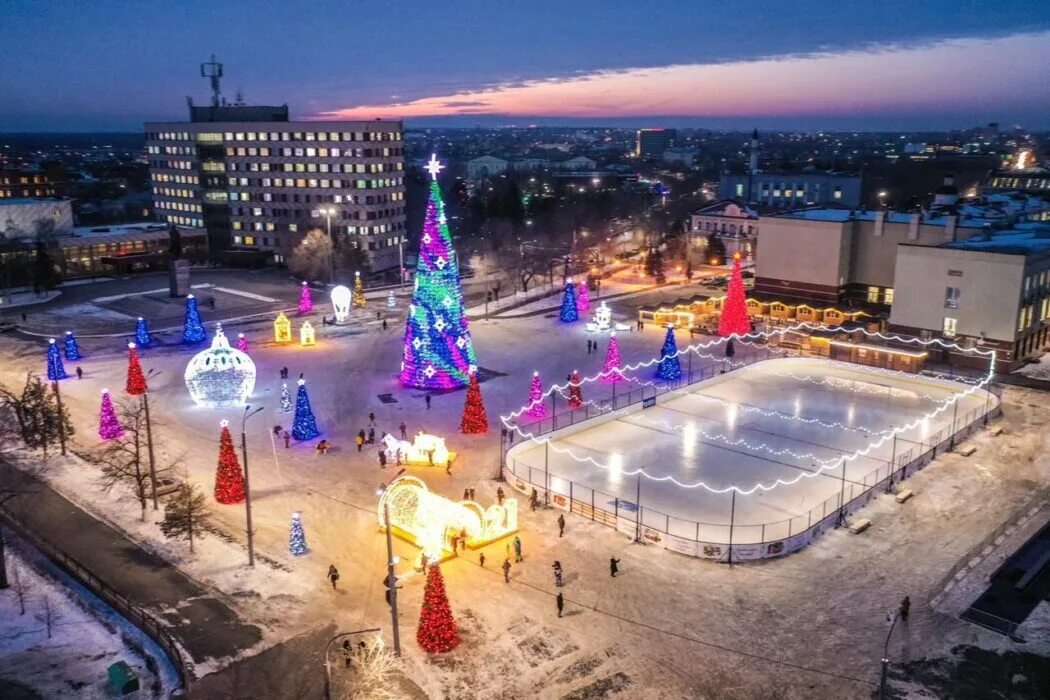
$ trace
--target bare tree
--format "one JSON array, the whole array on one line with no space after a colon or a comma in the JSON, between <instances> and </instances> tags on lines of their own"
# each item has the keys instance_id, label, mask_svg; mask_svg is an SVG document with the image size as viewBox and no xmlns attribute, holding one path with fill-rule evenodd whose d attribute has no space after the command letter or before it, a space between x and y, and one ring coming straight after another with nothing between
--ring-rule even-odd
<instances>
[{"instance_id":1,"label":"bare tree","mask_svg":"<svg viewBox=\"0 0 1050 700\"><path fill-rule=\"evenodd\" d=\"M295 247L289 260L289 269L296 275L305 279L329 279L329 272L332 259L332 241L326 233L318 228L307 232L300 244Z\"/></svg>"},{"instance_id":2,"label":"bare tree","mask_svg":"<svg viewBox=\"0 0 1050 700\"><path fill-rule=\"evenodd\" d=\"M21 567L16 565L12 567L11 585L10 587L14 592L18 600L20 608L20 614L24 615L26 611L26 603L33 587L31 579L23 578L22 574Z\"/></svg>"},{"instance_id":3,"label":"bare tree","mask_svg":"<svg viewBox=\"0 0 1050 700\"><path fill-rule=\"evenodd\" d=\"M101 472L98 482L103 491L109 492L115 488L128 488L140 505L142 521L146 521L147 501L153 494L150 490L151 478L147 461L147 431L145 410L142 402L123 400L118 405L117 411L120 424L124 431L123 436L105 442L93 452L85 456L87 460L100 468ZM176 458L165 463L157 463L155 470L158 480L179 465L181 460ZM153 420L154 439L156 440L158 421Z\"/></svg>"},{"instance_id":4,"label":"bare tree","mask_svg":"<svg viewBox=\"0 0 1050 700\"><path fill-rule=\"evenodd\" d=\"M67 406L62 406L60 411L54 392L49 391L49 386L37 376L27 372L26 382L22 389L16 392L4 387L0 387L0 403L17 426L19 437L26 447L33 449L40 449L46 460L48 447L60 442L63 429L67 438L74 433Z\"/></svg>"},{"instance_id":5,"label":"bare tree","mask_svg":"<svg viewBox=\"0 0 1050 700\"><path fill-rule=\"evenodd\" d=\"M399 658L379 641L374 643L354 646L350 654L349 677L343 685L341 697L345 700L368 698L372 700L398 700L405 697L405 693L401 686L402 667Z\"/></svg>"},{"instance_id":6,"label":"bare tree","mask_svg":"<svg viewBox=\"0 0 1050 700\"><path fill-rule=\"evenodd\" d=\"M165 506L164 518L159 524L162 533L169 538L181 537L189 540L190 552L194 552L194 537L206 523L209 516L209 508L206 498L197 485L186 480L180 487L178 492Z\"/></svg>"},{"instance_id":7,"label":"bare tree","mask_svg":"<svg viewBox=\"0 0 1050 700\"><path fill-rule=\"evenodd\" d=\"M53 629L63 617L59 610L52 604L49 596L45 595L41 597L42 603L42 610L36 615L36 619L45 625L48 639L52 639Z\"/></svg>"}]
</instances>

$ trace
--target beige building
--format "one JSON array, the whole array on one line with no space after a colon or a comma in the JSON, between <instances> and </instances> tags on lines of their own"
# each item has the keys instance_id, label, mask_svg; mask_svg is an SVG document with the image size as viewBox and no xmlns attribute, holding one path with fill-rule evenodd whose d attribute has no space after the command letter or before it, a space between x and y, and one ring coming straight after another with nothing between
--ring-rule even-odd
<instances>
[{"instance_id":1,"label":"beige building","mask_svg":"<svg viewBox=\"0 0 1050 700\"><path fill-rule=\"evenodd\" d=\"M164 222L207 228L211 250L253 251L279 264L285 261L306 232L315 228L330 232L337 246L350 245L367 252L373 271L394 268L399 265L399 246L405 235L405 190L403 180L403 129L401 121L288 122L287 107L224 106L220 107L191 107L191 122L145 124L147 148L156 213Z\"/></svg>"},{"instance_id":2,"label":"beige building","mask_svg":"<svg viewBox=\"0 0 1050 700\"><path fill-rule=\"evenodd\" d=\"M894 282L896 299L890 317L890 330L926 338L941 338L965 348L979 347L996 350L999 371L1015 369L1028 357L1038 355L1047 344L1050 312L1050 225L1029 223L1008 230L979 235L967 240L934 247L899 245ZM959 364L974 365L974 355L947 350L945 359Z\"/></svg>"}]
</instances>

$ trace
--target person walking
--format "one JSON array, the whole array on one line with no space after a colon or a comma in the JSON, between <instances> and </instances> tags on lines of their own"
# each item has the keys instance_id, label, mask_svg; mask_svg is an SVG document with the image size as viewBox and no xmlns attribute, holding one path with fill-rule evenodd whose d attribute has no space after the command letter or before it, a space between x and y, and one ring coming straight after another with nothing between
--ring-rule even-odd
<instances>
[{"instance_id":1,"label":"person walking","mask_svg":"<svg viewBox=\"0 0 1050 700\"><path fill-rule=\"evenodd\" d=\"M284 430L282 438L283 436L283 438L286 449L290 447L290 440L291 436L289 432Z\"/></svg>"},{"instance_id":2,"label":"person walking","mask_svg":"<svg viewBox=\"0 0 1050 700\"><path fill-rule=\"evenodd\" d=\"M564 600L562 592L557 593L556 602L558 614L558 617L561 618L563 613L564 604Z\"/></svg>"},{"instance_id":3,"label":"person walking","mask_svg":"<svg viewBox=\"0 0 1050 700\"><path fill-rule=\"evenodd\" d=\"M479 562L481 567L484 568L485 566L486 556L485 558L484 552L480 552L479 555Z\"/></svg>"},{"instance_id":4,"label":"person walking","mask_svg":"<svg viewBox=\"0 0 1050 700\"><path fill-rule=\"evenodd\" d=\"M364 437L363 432L359 432L359 433L356 437L356 443L359 454L362 451L365 440Z\"/></svg>"},{"instance_id":5,"label":"person walking","mask_svg":"<svg viewBox=\"0 0 1050 700\"><path fill-rule=\"evenodd\" d=\"M380 448L378 452L378 457L380 468L385 469L387 462L387 458L386 453L384 449Z\"/></svg>"},{"instance_id":6,"label":"person walking","mask_svg":"<svg viewBox=\"0 0 1050 700\"><path fill-rule=\"evenodd\" d=\"M387 320L384 318L382 321L382 328L384 331L387 330Z\"/></svg>"},{"instance_id":7,"label":"person walking","mask_svg":"<svg viewBox=\"0 0 1050 700\"><path fill-rule=\"evenodd\" d=\"M559 514L557 522L559 529L559 537L563 537L565 526L565 519L563 514Z\"/></svg>"},{"instance_id":8,"label":"person walking","mask_svg":"<svg viewBox=\"0 0 1050 700\"><path fill-rule=\"evenodd\" d=\"M515 559L516 563L523 561L522 552L522 544L519 536L515 535L513 542L513 545L515 553Z\"/></svg>"},{"instance_id":9,"label":"person walking","mask_svg":"<svg viewBox=\"0 0 1050 700\"><path fill-rule=\"evenodd\" d=\"M334 565L330 565L328 571L327 577L331 583L333 590L335 590L337 586L336 584L340 577L340 575L337 569Z\"/></svg>"},{"instance_id":10,"label":"person walking","mask_svg":"<svg viewBox=\"0 0 1050 700\"><path fill-rule=\"evenodd\" d=\"M426 409L430 411L431 405L431 395L426 393L425 398Z\"/></svg>"},{"instance_id":11,"label":"person walking","mask_svg":"<svg viewBox=\"0 0 1050 700\"><path fill-rule=\"evenodd\" d=\"M509 558L504 561L502 565L502 569L504 574L505 583L509 583L509 575L511 568Z\"/></svg>"},{"instance_id":12,"label":"person walking","mask_svg":"<svg viewBox=\"0 0 1050 700\"><path fill-rule=\"evenodd\" d=\"M469 488L464 488L463 500L466 501L470 500L470 492Z\"/></svg>"},{"instance_id":13,"label":"person walking","mask_svg":"<svg viewBox=\"0 0 1050 700\"><path fill-rule=\"evenodd\" d=\"M421 553L420 558L421 556L421 565L422 573L426 576L429 562L429 558L425 553Z\"/></svg>"},{"instance_id":14,"label":"person walking","mask_svg":"<svg viewBox=\"0 0 1050 700\"><path fill-rule=\"evenodd\" d=\"M611 577L616 577L618 570L618 565L621 560L614 558L610 557L610 569Z\"/></svg>"},{"instance_id":15,"label":"person walking","mask_svg":"<svg viewBox=\"0 0 1050 700\"><path fill-rule=\"evenodd\" d=\"M83 373L82 367L78 366L77 365L76 370L75 369L78 380L82 379Z\"/></svg>"},{"instance_id":16,"label":"person walking","mask_svg":"<svg viewBox=\"0 0 1050 700\"><path fill-rule=\"evenodd\" d=\"M530 507L533 512L537 509L538 501L538 492L534 486L531 491L530 498Z\"/></svg>"},{"instance_id":17,"label":"person walking","mask_svg":"<svg viewBox=\"0 0 1050 700\"><path fill-rule=\"evenodd\" d=\"M451 476L451 472L452 460L447 458L446 465L446 474ZM431 462L433 462L433 450L429 454Z\"/></svg>"},{"instance_id":18,"label":"person walking","mask_svg":"<svg viewBox=\"0 0 1050 700\"><path fill-rule=\"evenodd\" d=\"M910 596L905 596L900 604L899 613L901 621L907 622L908 620L910 609Z\"/></svg>"},{"instance_id":19,"label":"person walking","mask_svg":"<svg viewBox=\"0 0 1050 700\"><path fill-rule=\"evenodd\" d=\"M375 444L375 429L370 427L368 431L368 444Z\"/></svg>"},{"instance_id":20,"label":"person walking","mask_svg":"<svg viewBox=\"0 0 1050 700\"><path fill-rule=\"evenodd\" d=\"M407 439L407 427L403 420L399 426L401 440L406 441Z\"/></svg>"},{"instance_id":21,"label":"person walking","mask_svg":"<svg viewBox=\"0 0 1050 700\"><path fill-rule=\"evenodd\" d=\"M374 427L375 423L375 418L374 411L370 411L369 414L369 425Z\"/></svg>"},{"instance_id":22,"label":"person walking","mask_svg":"<svg viewBox=\"0 0 1050 700\"><path fill-rule=\"evenodd\" d=\"M476 500L475 488L470 486L469 491L469 500L474 501Z\"/></svg>"},{"instance_id":23,"label":"person walking","mask_svg":"<svg viewBox=\"0 0 1050 700\"><path fill-rule=\"evenodd\" d=\"M344 639L342 646L342 653L344 660L346 668L350 668L352 661L352 648L351 643L349 639Z\"/></svg>"},{"instance_id":24,"label":"person walking","mask_svg":"<svg viewBox=\"0 0 1050 700\"><path fill-rule=\"evenodd\" d=\"M501 507L505 498L505 494L502 487L497 487L497 496L498 503Z\"/></svg>"},{"instance_id":25,"label":"person walking","mask_svg":"<svg viewBox=\"0 0 1050 700\"><path fill-rule=\"evenodd\" d=\"M556 560L552 566L554 573L555 580L555 584L558 588L563 586L563 570L560 561Z\"/></svg>"}]
</instances>

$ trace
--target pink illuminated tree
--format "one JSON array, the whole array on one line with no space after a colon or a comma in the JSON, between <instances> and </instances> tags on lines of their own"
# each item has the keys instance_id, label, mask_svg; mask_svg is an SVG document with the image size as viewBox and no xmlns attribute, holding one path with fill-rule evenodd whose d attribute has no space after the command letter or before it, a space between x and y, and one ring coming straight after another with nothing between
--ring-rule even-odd
<instances>
[{"instance_id":1,"label":"pink illuminated tree","mask_svg":"<svg viewBox=\"0 0 1050 700\"><path fill-rule=\"evenodd\" d=\"M247 339L244 333L238 333L237 349L240 351L248 354L249 347Z\"/></svg>"},{"instance_id":2,"label":"pink illuminated tree","mask_svg":"<svg viewBox=\"0 0 1050 700\"><path fill-rule=\"evenodd\" d=\"M529 393L529 404L526 412L530 417L537 418L544 418L548 412L544 401L542 380L537 370L533 375L530 386Z\"/></svg>"},{"instance_id":3,"label":"pink illuminated tree","mask_svg":"<svg viewBox=\"0 0 1050 700\"><path fill-rule=\"evenodd\" d=\"M603 367L603 381L610 383L616 383L624 380L622 372L622 361L618 341L614 333L610 333L610 337Z\"/></svg>"},{"instance_id":4,"label":"pink illuminated tree","mask_svg":"<svg viewBox=\"0 0 1050 700\"><path fill-rule=\"evenodd\" d=\"M726 301L722 308L719 320L718 335L725 337L733 335L744 336L751 332L751 327L748 314L739 252L734 257L731 279L728 286Z\"/></svg>"},{"instance_id":5,"label":"pink illuminated tree","mask_svg":"<svg viewBox=\"0 0 1050 700\"><path fill-rule=\"evenodd\" d=\"M590 304L589 291L586 279L578 286L576 292L577 296L576 301L578 313L583 317L588 313Z\"/></svg>"},{"instance_id":6,"label":"pink illuminated tree","mask_svg":"<svg viewBox=\"0 0 1050 700\"><path fill-rule=\"evenodd\" d=\"M109 440L121 437L124 433L119 423L108 389L102 389L102 394L99 423L99 435L102 440Z\"/></svg>"},{"instance_id":7,"label":"pink illuminated tree","mask_svg":"<svg viewBox=\"0 0 1050 700\"><path fill-rule=\"evenodd\" d=\"M303 315L311 313L313 309L312 296L308 285L306 281L303 280L298 305L298 312Z\"/></svg>"}]
</instances>

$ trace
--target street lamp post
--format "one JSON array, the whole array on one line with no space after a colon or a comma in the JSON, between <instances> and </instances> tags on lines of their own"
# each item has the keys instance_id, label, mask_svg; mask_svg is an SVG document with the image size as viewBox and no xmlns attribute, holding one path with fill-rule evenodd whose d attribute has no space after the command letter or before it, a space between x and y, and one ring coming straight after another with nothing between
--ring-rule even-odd
<instances>
[{"instance_id":1,"label":"street lamp post","mask_svg":"<svg viewBox=\"0 0 1050 700\"><path fill-rule=\"evenodd\" d=\"M66 440L65 423L63 415L63 408L59 386L59 382L56 380L52 382L52 388L56 398L56 405L58 413L58 429L60 441L60 449L62 457L67 455Z\"/></svg>"},{"instance_id":2,"label":"street lamp post","mask_svg":"<svg viewBox=\"0 0 1050 700\"><path fill-rule=\"evenodd\" d=\"M146 422L147 442L153 507L154 511L159 509L158 500L154 450L152 435L151 417L150 413L148 396L149 396L148 380L159 374L159 371L151 369L146 375L146 388L142 396Z\"/></svg>"},{"instance_id":3,"label":"street lamp post","mask_svg":"<svg viewBox=\"0 0 1050 700\"><path fill-rule=\"evenodd\" d=\"M329 282L334 284L334 249L335 245L332 236L331 221L331 217L336 214L336 210L330 207L320 210L326 216L326 223L327 235L330 241L329 264Z\"/></svg>"},{"instance_id":4,"label":"street lamp post","mask_svg":"<svg viewBox=\"0 0 1050 700\"><path fill-rule=\"evenodd\" d=\"M400 646L399 627L397 607L397 592L395 570L395 560L393 556L389 509L389 504L384 499L383 512L388 560L387 565L387 587L390 595L389 602L391 610L392 624L392 633L394 645L394 652L396 656L400 656L401 652ZM385 485L377 489L377 495L382 496L386 489Z\"/></svg>"},{"instance_id":5,"label":"street lamp post","mask_svg":"<svg viewBox=\"0 0 1050 700\"><path fill-rule=\"evenodd\" d=\"M879 700L884 700L885 694L889 660L888 657L888 648L892 634L895 628L896 623L899 617L899 611L893 613L890 628L884 646L884 653L881 662L881 670L878 697Z\"/></svg>"},{"instance_id":6,"label":"street lamp post","mask_svg":"<svg viewBox=\"0 0 1050 700\"><path fill-rule=\"evenodd\" d=\"M250 483L248 457L246 442L246 420L264 410L260 407L250 413L250 405L245 407L244 413L242 417L241 445L244 474L246 515L246 520L248 551L248 563L249 567L254 567L254 545L251 506Z\"/></svg>"}]
</instances>

